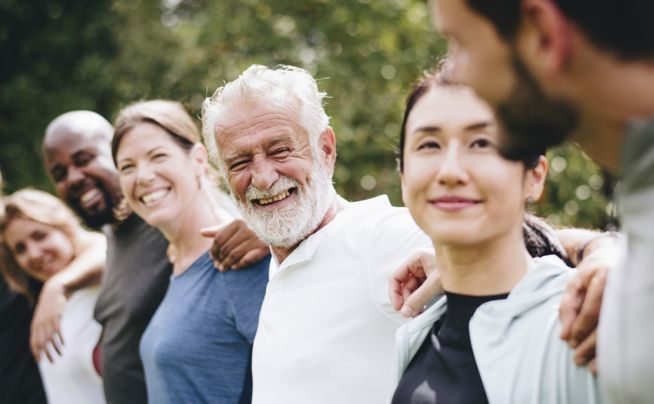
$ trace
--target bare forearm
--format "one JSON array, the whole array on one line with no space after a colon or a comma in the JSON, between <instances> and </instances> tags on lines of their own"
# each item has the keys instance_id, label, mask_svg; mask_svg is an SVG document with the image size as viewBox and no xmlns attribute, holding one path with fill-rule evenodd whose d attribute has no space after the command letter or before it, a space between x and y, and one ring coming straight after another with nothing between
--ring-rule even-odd
<instances>
[{"instance_id":1,"label":"bare forearm","mask_svg":"<svg viewBox=\"0 0 654 404\"><path fill-rule=\"evenodd\" d=\"M57 274L55 280L61 284L64 289L67 296L80 289L97 284L100 282L104 270L106 258L106 240L103 235L96 233L88 233L82 249L71 263L62 271Z\"/></svg>"},{"instance_id":2,"label":"bare forearm","mask_svg":"<svg viewBox=\"0 0 654 404\"><path fill-rule=\"evenodd\" d=\"M594 251L602 248L619 249L622 237L619 233L611 232L603 232L592 230L570 228L565 229L560 229L556 231L557 236L562 244L570 260L575 266L579 265L580 261Z\"/></svg>"},{"instance_id":3,"label":"bare forearm","mask_svg":"<svg viewBox=\"0 0 654 404\"><path fill-rule=\"evenodd\" d=\"M565 228L563 229L557 229L556 234L562 245L568 257L575 266L579 264L579 258L583 256L582 251L586 245L603 233L593 230L570 228Z\"/></svg>"}]
</instances>

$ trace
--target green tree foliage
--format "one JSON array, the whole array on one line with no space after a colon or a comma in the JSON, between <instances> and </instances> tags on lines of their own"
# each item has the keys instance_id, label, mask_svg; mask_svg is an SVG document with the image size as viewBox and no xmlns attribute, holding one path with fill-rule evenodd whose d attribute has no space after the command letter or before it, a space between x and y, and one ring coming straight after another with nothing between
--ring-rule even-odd
<instances>
[{"instance_id":1,"label":"green tree foliage","mask_svg":"<svg viewBox=\"0 0 654 404\"><path fill-rule=\"evenodd\" d=\"M290 64L306 68L318 78L321 89L330 95L326 108L337 137L339 157L335 175L336 188L346 197L354 200L386 192L396 204L401 204L395 153L404 100L413 82L443 54L446 44L433 33L426 3L421 0L231 0L111 0L81 1L51 0L38 5L18 0L0 0L0 45L3 57L0 93L0 165L10 191L25 186L51 188L40 159L41 138L48 122L59 114L72 109L92 109L111 119L121 106L140 99L167 98L181 100L198 116L202 101L224 82L234 79L244 69L254 63L269 65ZM537 210L558 223L600 227L606 224L606 201L597 168L577 151L565 148L553 152L554 162L545 200Z\"/></svg>"}]
</instances>

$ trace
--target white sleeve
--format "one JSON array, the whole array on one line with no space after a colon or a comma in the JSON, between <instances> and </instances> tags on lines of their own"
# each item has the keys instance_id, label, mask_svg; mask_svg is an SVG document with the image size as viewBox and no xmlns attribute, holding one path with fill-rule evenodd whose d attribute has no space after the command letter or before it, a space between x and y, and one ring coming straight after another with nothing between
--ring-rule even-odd
<instances>
[{"instance_id":1,"label":"white sleeve","mask_svg":"<svg viewBox=\"0 0 654 404\"><path fill-rule=\"evenodd\" d=\"M388 287L390 274L415 251L433 247L431 241L415 223L406 208L392 208L386 213L377 217L374 223L369 226L370 233L367 238L369 243L366 253L370 290L373 300L382 313L389 316L399 323L403 323L407 320L391 306Z\"/></svg>"}]
</instances>

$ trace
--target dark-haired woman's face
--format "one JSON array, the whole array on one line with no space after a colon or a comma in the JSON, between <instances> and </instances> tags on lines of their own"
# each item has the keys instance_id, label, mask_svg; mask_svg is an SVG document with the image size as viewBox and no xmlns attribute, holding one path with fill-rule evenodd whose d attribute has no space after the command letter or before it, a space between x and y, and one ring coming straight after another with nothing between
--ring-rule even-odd
<instances>
[{"instance_id":1,"label":"dark-haired woman's face","mask_svg":"<svg viewBox=\"0 0 654 404\"><path fill-rule=\"evenodd\" d=\"M41 281L45 281L68 265L74 257L74 247L72 242L66 234L57 228L35 221L23 218L16 218L11 220L5 229L4 234L5 240L18 264L28 275Z\"/></svg>"},{"instance_id":2,"label":"dark-haired woman's face","mask_svg":"<svg viewBox=\"0 0 654 404\"><path fill-rule=\"evenodd\" d=\"M543 176L535 175L535 170L525 171L523 164L506 160L499 155L497 147L498 135L495 120L491 109L467 88L436 87L431 89L417 101L407 120L402 179L403 200L417 223L435 242L441 244L466 245L477 244L511 231L519 231L523 218L524 201L530 196L539 197Z\"/></svg>"}]
</instances>

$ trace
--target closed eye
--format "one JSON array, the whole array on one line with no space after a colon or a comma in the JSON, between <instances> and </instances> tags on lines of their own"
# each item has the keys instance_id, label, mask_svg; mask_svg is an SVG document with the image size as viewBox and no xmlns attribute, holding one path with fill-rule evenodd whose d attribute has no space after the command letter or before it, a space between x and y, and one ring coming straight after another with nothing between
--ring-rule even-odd
<instances>
[{"instance_id":1,"label":"closed eye","mask_svg":"<svg viewBox=\"0 0 654 404\"><path fill-rule=\"evenodd\" d=\"M159 161L164 161L168 156L167 154L163 153L157 153L152 156L152 160L156 162Z\"/></svg>"},{"instance_id":2,"label":"closed eye","mask_svg":"<svg viewBox=\"0 0 654 404\"><path fill-rule=\"evenodd\" d=\"M245 160L238 160L234 162L229 165L229 170L232 171L238 171L242 169L248 164L250 160L243 159Z\"/></svg>"},{"instance_id":3,"label":"closed eye","mask_svg":"<svg viewBox=\"0 0 654 404\"><path fill-rule=\"evenodd\" d=\"M119 172L122 174L127 174L133 170L135 164L127 163L119 166Z\"/></svg>"},{"instance_id":4,"label":"closed eye","mask_svg":"<svg viewBox=\"0 0 654 404\"><path fill-rule=\"evenodd\" d=\"M270 155L277 156L283 154L289 153L290 152L290 148L286 147L281 148L275 149L270 152Z\"/></svg>"}]
</instances>

